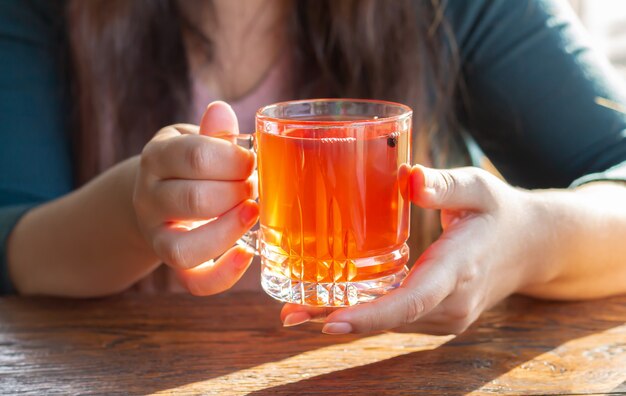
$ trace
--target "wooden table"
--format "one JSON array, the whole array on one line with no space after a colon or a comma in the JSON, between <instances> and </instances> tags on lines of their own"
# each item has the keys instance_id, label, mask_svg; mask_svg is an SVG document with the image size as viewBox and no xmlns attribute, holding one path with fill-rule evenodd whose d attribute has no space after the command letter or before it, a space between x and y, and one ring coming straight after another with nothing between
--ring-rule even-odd
<instances>
[{"instance_id":1,"label":"wooden table","mask_svg":"<svg viewBox=\"0 0 626 396\"><path fill-rule=\"evenodd\" d=\"M37 394L220 394L405 394L409 395L516 394L626 394L626 297L579 303L551 303L516 297L507 300L486 314L475 326L459 337L436 337L407 332L366 335L329 336L321 334L319 323L283 329L278 318L280 305L260 293L240 293L201 299L184 295L149 296L133 295L93 300L70 300L9 297L0 299L0 391L6 394L32 393Z\"/></svg>"}]
</instances>

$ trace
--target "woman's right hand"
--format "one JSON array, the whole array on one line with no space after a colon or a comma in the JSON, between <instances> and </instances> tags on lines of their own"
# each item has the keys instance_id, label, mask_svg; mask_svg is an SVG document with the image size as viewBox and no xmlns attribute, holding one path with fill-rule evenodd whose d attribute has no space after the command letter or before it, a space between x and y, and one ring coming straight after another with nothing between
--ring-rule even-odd
<instances>
[{"instance_id":1,"label":"woman's right hand","mask_svg":"<svg viewBox=\"0 0 626 396\"><path fill-rule=\"evenodd\" d=\"M192 294L199 295L215 294L230 288L243 274L252 261L253 252L241 246L232 247L236 242L258 219L258 206L254 200L256 188L252 177L255 161L253 153L224 139L210 136L222 133L238 134L238 123L234 112L228 104L219 101L209 104L199 127L186 124L173 125L161 129L145 147L141 155L140 169L136 180L133 201L140 229L157 256L176 271L182 283ZM212 220L196 228L189 227L193 222L204 221Z\"/></svg>"}]
</instances>

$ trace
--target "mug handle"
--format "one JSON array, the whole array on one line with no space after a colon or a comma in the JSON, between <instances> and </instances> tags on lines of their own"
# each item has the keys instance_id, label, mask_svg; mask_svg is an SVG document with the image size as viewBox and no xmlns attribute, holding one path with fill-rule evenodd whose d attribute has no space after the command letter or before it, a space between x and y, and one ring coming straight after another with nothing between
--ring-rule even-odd
<instances>
[{"instance_id":1,"label":"mug handle","mask_svg":"<svg viewBox=\"0 0 626 396\"><path fill-rule=\"evenodd\" d=\"M256 153L255 137L254 133L246 134L239 134L237 135L229 133L220 133L215 135L210 135L210 137L215 137L227 140L244 148ZM259 230L254 231L249 229L236 243L238 245L253 250L255 255L259 255Z\"/></svg>"}]
</instances>

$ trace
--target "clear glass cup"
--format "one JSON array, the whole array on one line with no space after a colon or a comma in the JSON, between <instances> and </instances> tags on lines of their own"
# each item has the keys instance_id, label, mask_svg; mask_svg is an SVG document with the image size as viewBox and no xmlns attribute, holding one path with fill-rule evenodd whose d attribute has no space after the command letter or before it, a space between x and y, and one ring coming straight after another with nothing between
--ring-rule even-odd
<instances>
[{"instance_id":1,"label":"clear glass cup","mask_svg":"<svg viewBox=\"0 0 626 396\"><path fill-rule=\"evenodd\" d=\"M256 115L255 147L258 157L260 228L243 239L253 242L261 259L262 271L261 280L263 289L271 296L281 301L316 306L347 306L370 301L399 286L407 271L410 206L407 195L411 146L412 110L405 105L377 100L317 99L278 103L261 108Z\"/></svg>"}]
</instances>

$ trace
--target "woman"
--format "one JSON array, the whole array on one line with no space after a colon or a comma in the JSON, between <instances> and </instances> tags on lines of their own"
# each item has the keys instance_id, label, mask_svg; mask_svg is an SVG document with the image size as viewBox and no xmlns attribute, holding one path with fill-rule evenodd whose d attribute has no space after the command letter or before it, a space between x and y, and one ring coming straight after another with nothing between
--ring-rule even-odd
<instances>
[{"instance_id":1,"label":"woman","mask_svg":"<svg viewBox=\"0 0 626 396\"><path fill-rule=\"evenodd\" d=\"M415 165L411 173L411 199L417 206L441 210L442 236L421 254L402 287L372 303L335 311L288 305L282 311L285 326L325 317L324 333L370 332L413 322L418 330L435 333L460 333L486 309L512 292L553 299L596 298L626 292L626 187L626 116L599 103L620 103L624 90L603 59L582 44L575 19L568 10L549 0L495 2L357 1L154 1L150 2L70 0L66 3L5 1L1 3L3 142L0 152L2 207L0 214L4 285L21 293L86 297L118 293L141 281L159 289L172 289L170 276L157 283L155 271L162 261L175 271L181 284L194 294L207 295L230 289L251 263L251 253L232 244L256 222L258 213L251 176L254 160L248 152L211 134L252 130L253 109L278 100L317 96L372 97L409 103L416 111L414 162L447 167L463 161L458 142L462 131L479 144L506 179L507 183L477 168L438 170ZM191 231L177 224L214 217L218 219ZM426 241L425 232L412 233ZM219 256L213 265L201 264Z\"/></svg>"}]
</instances>

